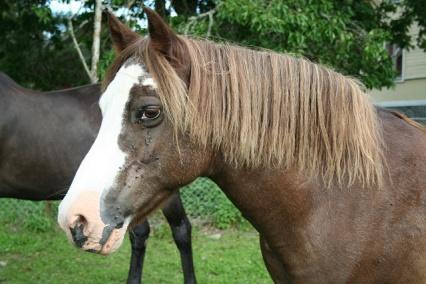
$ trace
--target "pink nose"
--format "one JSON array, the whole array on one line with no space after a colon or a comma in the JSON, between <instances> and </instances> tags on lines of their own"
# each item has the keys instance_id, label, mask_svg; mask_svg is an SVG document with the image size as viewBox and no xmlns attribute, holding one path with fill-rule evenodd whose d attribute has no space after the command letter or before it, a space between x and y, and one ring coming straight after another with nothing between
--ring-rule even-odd
<instances>
[{"instance_id":1,"label":"pink nose","mask_svg":"<svg viewBox=\"0 0 426 284\"><path fill-rule=\"evenodd\" d=\"M100 218L99 209L99 193L92 191L83 191L76 197L65 198L60 205L59 214L59 221L62 228L77 247L81 248L88 251L97 252L101 250L103 246L99 242L102 235L102 231L105 225Z\"/></svg>"},{"instance_id":2,"label":"pink nose","mask_svg":"<svg viewBox=\"0 0 426 284\"><path fill-rule=\"evenodd\" d=\"M70 240L78 247L86 251L93 252L97 252L103 254L108 254L114 250L120 245L128 224L119 229L109 224L105 224L100 217L100 197L99 193L92 191L83 191L77 196L69 197L64 199L61 204L59 210L59 216L58 220L62 229L66 232Z\"/></svg>"}]
</instances>

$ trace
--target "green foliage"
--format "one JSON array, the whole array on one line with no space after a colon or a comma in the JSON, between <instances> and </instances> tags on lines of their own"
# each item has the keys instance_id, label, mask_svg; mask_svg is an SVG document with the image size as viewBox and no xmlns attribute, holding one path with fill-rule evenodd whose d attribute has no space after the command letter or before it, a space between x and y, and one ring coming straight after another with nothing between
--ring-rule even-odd
<instances>
[{"instance_id":1,"label":"green foliage","mask_svg":"<svg viewBox=\"0 0 426 284\"><path fill-rule=\"evenodd\" d=\"M369 88L387 86L392 85L395 73L389 56L384 47L384 42L391 39L390 33L382 27L382 18L371 1L299 0L291 0L287 1L277 0L264 1L260 0L231 0L219 2L213 28L213 37L247 46L254 46L289 53L306 57L310 60L330 66L342 73L358 78ZM197 35L205 35L209 20L206 16L190 31ZM182 23L180 29L186 28L186 23Z\"/></svg>"},{"instance_id":2,"label":"green foliage","mask_svg":"<svg viewBox=\"0 0 426 284\"><path fill-rule=\"evenodd\" d=\"M181 189L181 193L185 209L190 216L198 218L210 219L215 227L221 229L231 228L231 226L244 225L246 221L242 216L240 212L225 195L215 183L206 178L199 178L191 184Z\"/></svg>"},{"instance_id":3,"label":"green foliage","mask_svg":"<svg viewBox=\"0 0 426 284\"><path fill-rule=\"evenodd\" d=\"M186 212L191 217L202 220L219 229L227 229L231 227L240 227L244 228L248 227L248 222L244 219L239 211L217 186L217 185L210 180L205 178L199 178L191 184L181 189L181 194ZM8 199L0 199L0 222L7 224L13 224L16 226L21 226L32 232L45 232L55 228L58 202L38 202ZM159 237L168 231L168 226L161 227L161 226L157 229Z\"/></svg>"},{"instance_id":4,"label":"green foliage","mask_svg":"<svg viewBox=\"0 0 426 284\"><path fill-rule=\"evenodd\" d=\"M77 54L70 43L70 39L63 34L64 24L64 20L62 16L58 15L54 15L48 6L49 2L44 0L30 1L19 0L17 1L0 1L0 70L7 73L14 79L25 86L32 88L43 89L51 89L69 87L81 84L87 82L85 75L80 67Z\"/></svg>"},{"instance_id":5,"label":"green foliage","mask_svg":"<svg viewBox=\"0 0 426 284\"><path fill-rule=\"evenodd\" d=\"M52 231L56 226L56 215L58 202L39 202L9 199L0 199L0 219L0 223L22 227L29 231L34 233Z\"/></svg>"},{"instance_id":6,"label":"green foliage","mask_svg":"<svg viewBox=\"0 0 426 284\"><path fill-rule=\"evenodd\" d=\"M378 10L388 21L383 21L383 27L391 32L392 38L391 42L396 43L403 48L409 49L413 47L415 42L420 47L426 50L426 4L424 0L403 0L399 1L385 0L380 3ZM410 33L410 28L416 23L420 29L418 35L414 36L414 41Z\"/></svg>"},{"instance_id":7,"label":"green foliage","mask_svg":"<svg viewBox=\"0 0 426 284\"><path fill-rule=\"evenodd\" d=\"M104 78L105 74L108 69L108 68L112 63L115 57L115 52L112 50L105 50L100 58L98 68L98 74L99 78Z\"/></svg>"},{"instance_id":8,"label":"green foliage","mask_svg":"<svg viewBox=\"0 0 426 284\"><path fill-rule=\"evenodd\" d=\"M378 88L392 85L395 74L391 61L384 47L384 42L394 42L405 48L411 48L414 42L409 32L410 26L416 21L421 29L416 42L426 49L426 7L423 0L402 0L399 4L389 0L381 1L379 6L376 1L364 0L359 1L351 0L226 0L185 0L181 1L149 0L112 0L104 3L115 11L125 6L126 10L120 12L121 19L138 31L145 31L138 20L145 17L141 8L143 3L155 9L182 32L189 28L191 34L205 36L209 27L209 17L205 15L194 20L190 18L216 8L211 33L213 39L230 41L242 45L259 47L306 57L316 62L331 66L339 72L358 78L369 88ZM0 69L25 86L40 89L62 88L87 83L88 79L72 43L67 28L66 19L69 15L53 14L46 0L19 1L0 1ZM73 19L76 36L86 61L90 64L91 54L94 0L84 1L84 8ZM104 28L102 34L101 57L98 70L101 78L113 57L108 34Z\"/></svg>"},{"instance_id":9,"label":"green foliage","mask_svg":"<svg viewBox=\"0 0 426 284\"><path fill-rule=\"evenodd\" d=\"M67 22L68 14L54 14L49 5L49 0L19 0L17 1L0 1L0 70L6 73L19 83L27 87L42 90L50 90L71 87L89 83L89 79L73 44L68 29ZM84 7L77 15L73 15L74 32L86 61L90 66L93 29L94 6L95 0L84 1ZM101 58L99 71L100 75L104 74L106 67L112 60L112 54L109 36L105 28L102 33ZM141 8L142 0L134 1L129 13L129 24L137 29L141 29L136 23L136 19L142 17L143 12ZM114 11L125 5L128 1L117 0L113 7Z\"/></svg>"},{"instance_id":10,"label":"green foliage","mask_svg":"<svg viewBox=\"0 0 426 284\"><path fill-rule=\"evenodd\" d=\"M213 216L214 220L213 221L214 226L218 228L219 229L227 229L233 226L237 225L244 224L245 220L242 216L240 212L230 203L225 203L224 201L217 209Z\"/></svg>"}]
</instances>

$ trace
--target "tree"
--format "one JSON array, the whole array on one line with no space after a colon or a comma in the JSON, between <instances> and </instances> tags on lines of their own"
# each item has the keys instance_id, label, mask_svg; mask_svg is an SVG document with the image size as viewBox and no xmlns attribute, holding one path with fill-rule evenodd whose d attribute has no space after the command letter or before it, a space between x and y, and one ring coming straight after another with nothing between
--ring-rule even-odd
<instances>
[{"instance_id":1,"label":"tree","mask_svg":"<svg viewBox=\"0 0 426 284\"><path fill-rule=\"evenodd\" d=\"M384 42L390 39L390 33L382 27L382 19L375 7L370 1L311 0L271 0L267 1L257 0L229 0L220 2L216 8L212 32L212 36L222 40L232 41L243 45L260 47L293 54L306 57L311 60L330 66L345 74L359 78L368 88L387 86L392 86L394 73L391 60L384 47ZM204 17L191 30L192 34L205 35L211 21L208 17ZM185 29L185 22L180 29Z\"/></svg>"},{"instance_id":2,"label":"tree","mask_svg":"<svg viewBox=\"0 0 426 284\"><path fill-rule=\"evenodd\" d=\"M96 0L95 8L94 23L93 41L92 46L92 53L91 70L91 74L92 82L96 82L99 80L97 72L97 70L100 54L99 55L100 49L101 25L102 15L102 0Z\"/></svg>"},{"instance_id":3,"label":"tree","mask_svg":"<svg viewBox=\"0 0 426 284\"><path fill-rule=\"evenodd\" d=\"M156 9L165 19L182 32L199 36L207 36L218 41L229 41L248 46L260 47L307 57L313 61L328 65L345 74L359 78L368 88L378 88L392 85L395 74L391 60L384 46L385 42L397 43L403 48L411 48L413 41L408 31L414 20L420 25L420 33L416 41L426 49L426 7L423 0L403 0L398 4L390 0L209 0L110 0L102 3L115 11L119 9L121 19L138 31L145 33L145 27L139 25L139 20L145 16L141 7L144 4ZM70 31L67 27L67 15L54 15L50 9L48 0L0 1L0 68L25 85L43 89L71 86L87 82L88 78L81 65L78 54L73 47ZM90 62L96 44L93 35L100 34L99 63L92 59L91 70L97 69L96 73L89 71L91 77L96 74L101 78L114 56L110 46L109 37L105 29L98 33L93 31L95 14L96 0L85 0L83 10L72 18L83 62Z\"/></svg>"},{"instance_id":4,"label":"tree","mask_svg":"<svg viewBox=\"0 0 426 284\"><path fill-rule=\"evenodd\" d=\"M15 1L0 1L0 70L7 73L21 84L30 88L45 89L61 88L68 87L87 82L83 72L77 72L78 68L73 66L74 62L78 62L78 58L68 38L64 37L63 30L64 19L62 17L53 15L45 0L28 1L26 0L19 0Z\"/></svg>"},{"instance_id":5,"label":"tree","mask_svg":"<svg viewBox=\"0 0 426 284\"><path fill-rule=\"evenodd\" d=\"M100 44L101 32L102 10L103 6L101 0L96 0L95 5L94 20L94 24L92 42L91 65L90 70L86 62L86 60L82 52L79 44L74 32L74 27L72 21L75 15L68 18L68 29L71 37L73 41L74 46L78 54L84 68L87 74L90 79L91 83L96 83L99 81L98 72L98 67L100 55Z\"/></svg>"},{"instance_id":6,"label":"tree","mask_svg":"<svg viewBox=\"0 0 426 284\"><path fill-rule=\"evenodd\" d=\"M392 37L391 42L396 43L403 48L413 48L413 42L417 42L418 46L426 50L426 2L423 0L413 0L391 1L382 1L378 8L385 19L383 27L391 32ZM419 27L419 33L413 41L409 33L409 29L415 22Z\"/></svg>"}]
</instances>

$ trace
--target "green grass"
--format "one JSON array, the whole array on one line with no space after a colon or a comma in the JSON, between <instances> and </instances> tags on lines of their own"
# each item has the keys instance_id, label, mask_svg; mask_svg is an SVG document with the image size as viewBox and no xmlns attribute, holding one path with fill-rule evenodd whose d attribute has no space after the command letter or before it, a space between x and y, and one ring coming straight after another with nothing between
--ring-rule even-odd
<instances>
[{"instance_id":1,"label":"green grass","mask_svg":"<svg viewBox=\"0 0 426 284\"><path fill-rule=\"evenodd\" d=\"M69 244L64 235L59 229L55 228L45 231L35 231L30 228L22 226L18 227L9 221L4 223L0 221L0 262L6 265L0 265L0 283L125 283L127 275L130 252L129 240L125 240L124 244L120 250L111 256L105 257L80 251ZM212 232L202 231L196 227L193 231L193 245L196 275L199 283L272 283L262 261L258 241L257 233L250 229L239 230L231 229L220 231L221 239L215 239L211 237ZM144 270L144 283L183 283L183 278L178 251L173 242L167 225L160 221L154 228L149 238Z\"/></svg>"}]
</instances>

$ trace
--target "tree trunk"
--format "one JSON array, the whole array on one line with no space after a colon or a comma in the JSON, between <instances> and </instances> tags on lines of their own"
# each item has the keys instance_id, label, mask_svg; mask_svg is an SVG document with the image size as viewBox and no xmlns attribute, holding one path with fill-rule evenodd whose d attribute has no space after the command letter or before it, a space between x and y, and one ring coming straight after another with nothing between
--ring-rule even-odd
<instances>
[{"instance_id":1,"label":"tree trunk","mask_svg":"<svg viewBox=\"0 0 426 284\"><path fill-rule=\"evenodd\" d=\"M95 8L94 27L93 37L92 50L91 72L91 82L94 83L98 82L97 68L99 60L100 54L100 37L101 31L102 9L102 0L96 0Z\"/></svg>"}]
</instances>

